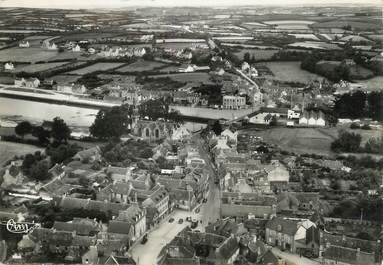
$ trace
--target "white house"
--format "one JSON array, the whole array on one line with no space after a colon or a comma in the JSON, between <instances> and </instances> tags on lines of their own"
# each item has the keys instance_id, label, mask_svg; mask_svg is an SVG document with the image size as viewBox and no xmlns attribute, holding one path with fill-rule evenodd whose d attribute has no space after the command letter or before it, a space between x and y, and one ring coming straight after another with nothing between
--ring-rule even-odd
<instances>
[{"instance_id":1,"label":"white house","mask_svg":"<svg viewBox=\"0 0 383 265\"><path fill-rule=\"evenodd\" d=\"M80 52L81 50L81 48L78 44L72 48L72 52Z\"/></svg>"},{"instance_id":2,"label":"white house","mask_svg":"<svg viewBox=\"0 0 383 265\"><path fill-rule=\"evenodd\" d=\"M136 48L138 49L134 49L133 54L133 55L137 57L141 57L145 55L146 53L146 52L145 48Z\"/></svg>"},{"instance_id":3,"label":"white house","mask_svg":"<svg viewBox=\"0 0 383 265\"><path fill-rule=\"evenodd\" d=\"M49 43L47 47L48 50L57 50L58 48L58 46L53 42L51 43Z\"/></svg>"},{"instance_id":4,"label":"white house","mask_svg":"<svg viewBox=\"0 0 383 265\"><path fill-rule=\"evenodd\" d=\"M4 65L4 69L7 70L12 71L10 70L14 70L14 66L12 62L8 62L10 63L5 63Z\"/></svg>"},{"instance_id":5,"label":"white house","mask_svg":"<svg viewBox=\"0 0 383 265\"><path fill-rule=\"evenodd\" d=\"M22 41L19 43L19 47L22 48L29 48L30 46L29 42L27 41Z\"/></svg>"},{"instance_id":6,"label":"white house","mask_svg":"<svg viewBox=\"0 0 383 265\"><path fill-rule=\"evenodd\" d=\"M18 78L14 80L14 84L15 86L19 86L20 87L25 86L25 79L23 78Z\"/></svg>"},{"instance_id":7,"label":"white house","mask_svg":"<svg viewBox=\"0 0 383 265\"><path fill-rule=\"evenodd\" d=\"M25 80L25 87L31 88L35 88L39 87L40 83L40 80L37 78L29 78Z\"/></svg>"}]
</instances>

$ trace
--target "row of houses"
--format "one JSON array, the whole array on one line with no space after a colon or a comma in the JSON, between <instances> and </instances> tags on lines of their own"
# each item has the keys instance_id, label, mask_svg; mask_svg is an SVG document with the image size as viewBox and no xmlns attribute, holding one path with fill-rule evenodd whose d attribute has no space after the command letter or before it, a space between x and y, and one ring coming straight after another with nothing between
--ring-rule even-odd
<instances>
[{"instance_id":1,"label":"row of houses","mask_svg":"<svg viewBox=\"0 0 383 265\"><path fill-rule=\"evenodd\" d=\"M107 46L101 48L101 50L96 54L102 57L134 57L140 57L144 56L147 52L146 48L142 47L124 48L120 47L112 48L111 48ZM95 48L89 48L88 51L89 53L93 54L97 52Z\"/></svg>"},{"instance_id":2,"label":"row of houses","mask_svg":"<svg viewBox=\"0 0 383 265\"><path fill-rule=\"evenodd\" d=\"M291 109L285 108L275 108L263 107L257 112L249 116L248 122L255 124L262 124L266 125L270 124L273 119L285 121L287 126L294 126L298 125L305 126L318 126L322 127L326 126L326 118L324 113L320 110L313 110L309 111L305 110L302 112L297 106Z\"/></svg>"}]
</instances>

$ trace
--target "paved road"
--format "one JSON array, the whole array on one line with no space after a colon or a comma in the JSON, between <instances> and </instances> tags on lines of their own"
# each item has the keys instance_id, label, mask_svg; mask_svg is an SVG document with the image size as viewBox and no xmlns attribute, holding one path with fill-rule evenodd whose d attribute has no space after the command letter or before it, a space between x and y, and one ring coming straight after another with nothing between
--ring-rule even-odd
<instances>
[{"instance_id":1,"label":"paved road","mask_svg":"<svg viewBox=\"0 0 383 265\"><path fill-rule=\"evenodd\" d=\"M215 167L214 168L208 149L207 151L207 146L204 141L200 137L198 133L194 138L198 146L201 157L205 160L206 164L206 169L210 177L209 181L210 191L207 202L202 205L200 213L203 226L207 226L209 222L214 222L220 218L220 192L218 186L214 183L216 174L217 174Z\"/></svg>"},{"instance_id":2,"label":"paved road","mask_svg":"<svg viewBox=\"0 0 383 265\"><path fill-rule=\"evenodd\" d=\"M171 241L181 230L190 225L190 223L184 220L189 216L198 220L202 220L202 226L199 222L197 229L204 233L204 227L210 222L214 222L219 218L220 210L219 189L214 183L215 170L211 165L210 157L203 141L197 133L193 138L193 139L198 146L202 158L205 159L207 165L206 170L209 170L210 180L209 179L210 187L210 191L207 202L202 204L199 213L180 210L176 210L164 220L152 231L148 235L148 241L144 246L138 242L129 250L133 258L137 263L139 265L155 265L158 256L163 247ZM177 223L181 217L184 221L181 225ZM176 220L171 223L167 222L170 218L174 218Z\"/></svg>"},{"instance_id":3,"label":"paved road","mask_svg":"<svg viewBox=\"0 0 383 265\"><path fill-rule=\"evenodd\" d=\"M178 210L175 210L169 217L161 222L159 226L149 233L147 243L143 245L138 241L129 251L134 259L137 263L137 265L155 265L159 254L163 247L167 244L183 229L191 223L185 221L186 217L191 215L190 212ZM169 218L175 218L174 222L170 223L168 222ZM181 217L184 221L182 224L178 224L178 221Z\"/></svg>"},{"instance_id":4,"label":"paved road","mask_svg":"<svg viewBox=\"0 0 383 265\"><path fill-rule=\"evenodd\" d=\"M288 265L294 265L292 264L299 265L318 265L321 264L317 261L309 259L304 257L300 257L299 255L290 253L288 252L283 252L277 248L273 247L272 250L274 254L286 260Z\"/></svg>"}]
</instances>

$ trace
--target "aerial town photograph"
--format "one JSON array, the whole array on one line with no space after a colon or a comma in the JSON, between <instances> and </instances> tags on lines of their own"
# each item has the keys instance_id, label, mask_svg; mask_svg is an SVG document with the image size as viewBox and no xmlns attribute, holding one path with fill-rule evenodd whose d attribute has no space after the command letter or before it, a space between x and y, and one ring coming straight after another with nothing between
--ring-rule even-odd
<instances>
[{"instance_id":1,"label":"aerial town photograph","mask_svg":"<svg viewBox=\"0 0 383 265\"><path fill-rule=\"evenodd\" d=\"M58 264L109 265L383 265L383 2L379 0L192 0L0 0L0 265L54 265Z\"/></svg>"}]
</instances>

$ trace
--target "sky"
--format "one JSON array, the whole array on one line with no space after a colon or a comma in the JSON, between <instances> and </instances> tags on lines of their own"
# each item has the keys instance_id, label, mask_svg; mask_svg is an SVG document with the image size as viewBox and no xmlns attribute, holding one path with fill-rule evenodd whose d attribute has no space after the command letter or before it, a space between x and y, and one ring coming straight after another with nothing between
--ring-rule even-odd
<instances>
[{"instance_id":1,"label":"sky","mask_svg":"<svg viewBox=\"0 0 383 265\"><path fill-rule=\"evenodd\" d=\"M278 5L282 6L291 5L316 5L321 4L326 5L340 5L348 3L354 4L358 4L382 6L382 0L266 0L197 0L120 0L0 0L0 7L23 7L46 8L113 8L135 6L222 6L245 5Z\"/></svg>"}]
</instances>

